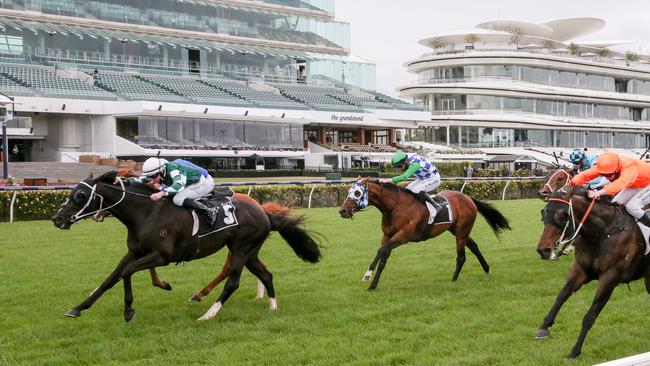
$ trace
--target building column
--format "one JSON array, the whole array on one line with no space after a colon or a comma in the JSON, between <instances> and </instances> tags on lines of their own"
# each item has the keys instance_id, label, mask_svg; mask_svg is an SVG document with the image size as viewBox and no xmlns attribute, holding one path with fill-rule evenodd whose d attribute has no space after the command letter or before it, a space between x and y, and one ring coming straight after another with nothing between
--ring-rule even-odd
<instances>
[{"instance_id":1,"label":"building column","mask_svg":"<svg viewBox=\"0 0 650 366\"><path fill-rule=\"evenodd\" d=\"M394 139L395 134L393 129L388 129L388 145L391 145L396 142Z\"/></svg>"},{"instance_id":2,"label":"building column","mask_svg":"<svg viewBox=\"0 0 650 366\"><path fill-rule=\"evenodd\" d=\"M365 145L366 144L365 140L365 136L366 130L365 128L360 128L360 137L359 142L361 145Z\"/></svg>"},{"instance_id":3,"label":"building column","mask_svg":"<svg viewBox=\"0 0 650 366\"><path fill-rule=\"evenodd\" d=\"M319 139L318 139L320 144L322 145L322 144L326 143L326 136L325 127L323 126L319 126Z\"/></svg>"}]
</instances>

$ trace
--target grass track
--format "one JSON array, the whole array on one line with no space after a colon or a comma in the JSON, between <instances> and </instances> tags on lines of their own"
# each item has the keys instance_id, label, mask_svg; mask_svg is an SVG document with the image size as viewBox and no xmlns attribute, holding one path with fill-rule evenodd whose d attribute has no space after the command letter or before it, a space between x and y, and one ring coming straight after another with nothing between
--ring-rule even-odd
<instances>
[{"instance_id":1,"label":"grass track","mask_svg":"<svg viewBox=\"0 0 650 366\"><path fill-rule=\"evenodd\" d=\"M405 245L393 251L377 291L370 293L361 278L376 251L380 236L379 213L373 208L357 215L354 221L341 220L334 208L305 210L310 228L326 236L323 262L314 266L302 263L276 233L266 242L261 256L274 275L279 311L269 312L266 301L254 300L256 280L246 271L240 287L213 321L197 322L221 290L221 286L200 304L187 303L188 297L216 274L225 258L225 252L203 260L159 269L160 276L174 285L171 293L150 286L147 271L134 275L133 284L137 317L129 325L122 320L123 290L120 282L77 320L65 318L63 313L78 303L107 276L124 252L125 229L116 219L100 224L87 221L73 226L72 231L59 231L49 222L0 223L0 365L35 364L62 365L108 364L314 365L566 365L564 358L576 340L583 316L592 300L596 283L589 284L570 299L560 313L550 340L534 341L532 337L565 280L570 261L565 258L558 263L541 262L534 248L542 228L539 211L543 204L536 200L494 202L512 222L513 232L505 233L499 243L481 217L473 234L492 270L486 276L474 256L468 251L468 259L457 283L450 282L455 262L455 246L449 233L423 243ZM570 365L586 365L650 351L648 296L639 280L629 287L619 287L587 338L582 356Z\"/></svg>"}]
</instances>

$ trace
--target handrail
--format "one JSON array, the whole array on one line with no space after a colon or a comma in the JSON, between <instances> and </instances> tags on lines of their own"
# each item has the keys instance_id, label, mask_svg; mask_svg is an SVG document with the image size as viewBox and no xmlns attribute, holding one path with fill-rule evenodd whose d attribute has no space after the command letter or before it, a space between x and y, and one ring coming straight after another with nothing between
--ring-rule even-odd
<instances>
[{"instance_id":1,"label":"handrail","mask_svg":"<svg viewBox=\"0 0 650 366\"><path fill-rule=\"evenodd\" d=\"M298 185L321 184L332 184L353 183L358 179L343 179L341 180L311 180L289 181L248 182L219 182L215 183L215 186L247 186L270 185ZM496 181L529 180L540 180L546 178L543 176L537 176L513 177L473 177L469 178L465 177L451 177L441 178L442 181ZM50 190L68 190L74 188L76 185L67 185L63 186L0 186L0 191L27 191Z\"/></svg>"}]
</instances>

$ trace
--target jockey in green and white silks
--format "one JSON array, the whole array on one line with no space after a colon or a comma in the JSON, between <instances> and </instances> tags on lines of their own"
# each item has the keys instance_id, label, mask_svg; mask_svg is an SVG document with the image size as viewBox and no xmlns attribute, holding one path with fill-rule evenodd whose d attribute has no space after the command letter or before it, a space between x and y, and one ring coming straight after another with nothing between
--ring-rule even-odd
<instances>
[{"instance_id":1,"label":"jockey in green and white silks","mask_svg":"<svg viewBox=\"0 0 650 366\"><path fill-rule=\"evenodd\" d=\"M404 173L391 179L383 179L382 182L386 183L390 182L397 183L404 181L415 176L415 180L405 187L407 189L429 202L435 207L433 200L427 193L436 189L441 184L441 177L435 165L425 158L416 154L408 154L402 151L396 151L391 158L391 164L395 167L400 168Z\"/></svg>"},{"instance_id":2,"label":"jockey in green and white silks","mask_svg":"<svg viewBox=\"0 0 650 366\"><path fill-rule=\"evenodd\" d=\"M164 159L154 158L150 158L144 161L142 175L140 178L131 178L135 181L147 184L154 183L160 191L151 195L152 200L157 201L164 197L171 197L173 202L178 206L196 209L200 211L204 211L209 217L211 224L215 222L217 213L215 208L210 208L199 202L195 201L195 199L201 198L209 194L213 189L215 185L214 180L210 175L202 173L192 167L173 162L169 162Z\"/></svg>"}]
</instances>

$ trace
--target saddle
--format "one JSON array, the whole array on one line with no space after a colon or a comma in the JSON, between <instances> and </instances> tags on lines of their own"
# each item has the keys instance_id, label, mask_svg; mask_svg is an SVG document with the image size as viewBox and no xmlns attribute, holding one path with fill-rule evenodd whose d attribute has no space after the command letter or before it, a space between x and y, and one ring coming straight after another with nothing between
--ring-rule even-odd
<instances>
[{"instance_id":1,"label":"saddle","mask_svg":"<svg viewBox=\"0 0 650 366\"><path fill-rule=\"evenodd\" d=\"M448 200L443 196L439 195L435 195L431 197L433 204L417 193L413 195L429 209L430 215L432 212L431 208L435 209L436 213L435 217L431 221L428 225L444 224L453 222L453 214Z\"/></svg>"},{"instance_id":2,"label":"saddle","mask_svg":"<svg viewBox=\"0 0 650 366\"><path fill-rule=\"evenodd\" d=\"M189 261L195 258L199 251L200 243L200 238L231 227L239 225L235 213L235 207L232 203L231 198L234 193L230 188L220 188L213 190L209 195L196 200L209 207L217 209L217 217L213 226L210 225L209 218L204 214L199 215L196 211L192 210L193 223L192 232L192 237L180 246L182 249L180 256L183 261Z\"/></svg>"}]
</instances>

